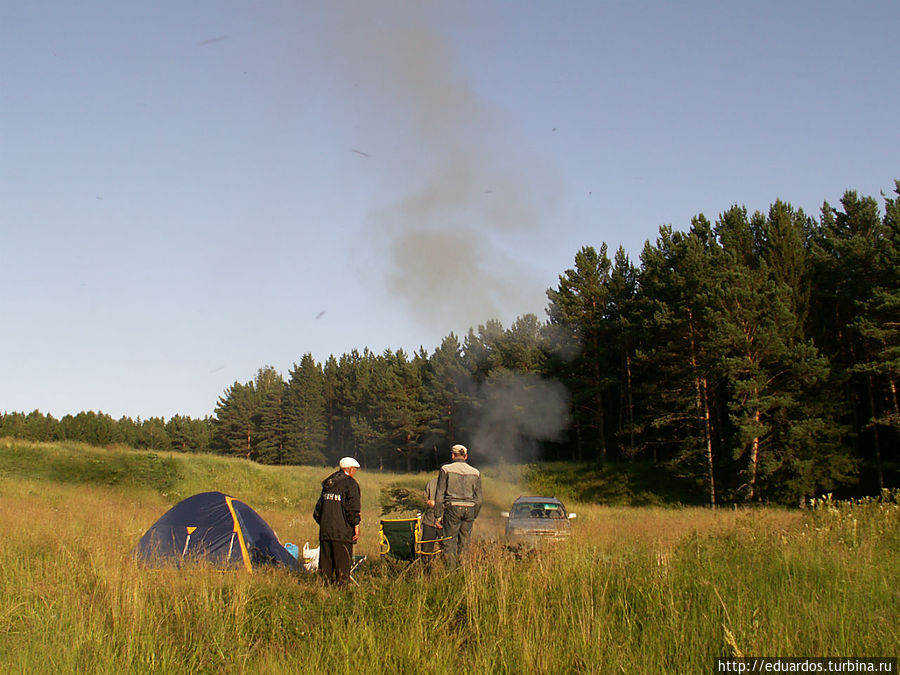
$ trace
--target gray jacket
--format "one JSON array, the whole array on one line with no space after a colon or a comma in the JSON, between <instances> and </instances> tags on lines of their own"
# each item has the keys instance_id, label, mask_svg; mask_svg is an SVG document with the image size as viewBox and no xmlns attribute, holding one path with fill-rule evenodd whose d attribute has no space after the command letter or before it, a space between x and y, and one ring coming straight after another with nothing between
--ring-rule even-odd
<instances>
[{"instance_id":1,"label":"gray jacket","mask_svg":"<svg viewBox=\"0 0 900 675\"><path fill-rule=\"evenodd\" d=\"M442 518L444 510L448 506L467 506L474 507L474 515L477 517L482 505L482 484L480 472L465 461L460 459L451 462L441 467L438 477L435 499L434 515L436 519Z\"/></svg>"}]
</instances>

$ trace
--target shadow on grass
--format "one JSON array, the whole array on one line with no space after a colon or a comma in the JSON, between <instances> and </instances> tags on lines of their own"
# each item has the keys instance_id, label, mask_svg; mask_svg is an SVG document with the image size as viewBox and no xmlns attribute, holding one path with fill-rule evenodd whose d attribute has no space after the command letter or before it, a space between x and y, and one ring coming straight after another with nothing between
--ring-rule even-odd
<instances>
[{"instance_id":1,"label":"shadow on grass","mask_svg":"<svg viewBox=\"0 0 900 675\"><path fill-rule=\"evenodd\" d=\"M635 462L633 463L599 465L588 463L550 463L527 466L525 473L525 478L533 494L553 496L574 501L622 506L705 505L703 485L695 480L682 478L656 465Z\"/></svg>"},{"instance_id":2,"label":"shadow on grass","mask_svg":"<svg viewBox=\"0 0 900 675\"><path fill-rule=\"evenodd\" d=\"M163 492L172 488L181 478L181 468L177 460L150 452L96 448L75 444L64 443L38 446L27 443L12 442L0 445L0 457L4 474L30 479L64 483L147 487Z\"/></svg>"}]
</instances>

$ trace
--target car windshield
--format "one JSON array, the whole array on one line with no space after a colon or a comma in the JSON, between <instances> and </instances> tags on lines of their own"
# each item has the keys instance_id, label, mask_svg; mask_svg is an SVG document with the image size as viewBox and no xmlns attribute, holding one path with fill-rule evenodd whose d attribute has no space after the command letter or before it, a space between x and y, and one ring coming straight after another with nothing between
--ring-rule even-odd
<instances>
[{"instance_id":1,"label":"car windshield","mask_svg":"<svg viewBox=\"0 0 900 675\"><path fill-rule=\"evenodd\" d=\"M563 519L565 516L562 508L559 504L551 503L523 503L514 505L511 515L512 518L534 518Z\"/></svg>"}]
</instances>

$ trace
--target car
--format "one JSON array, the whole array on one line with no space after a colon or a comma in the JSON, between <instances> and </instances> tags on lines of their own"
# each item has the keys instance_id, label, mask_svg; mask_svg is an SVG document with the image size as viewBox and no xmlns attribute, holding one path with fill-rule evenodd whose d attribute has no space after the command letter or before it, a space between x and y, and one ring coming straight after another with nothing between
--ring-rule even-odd
<instances>
[{"instance_id":1,"label":"car","mask_svg":"<svg viewBox=\"0 0 900 675\"><path fill-rule=\"evenodd\" d=\"M555 497L535 496L520 496L513 503L510 511L500 514L507 518L506 529L506 539L512 543L529 543L534 544L544 541L554 540L571 535L571 520L577 517L575 513L568 513L563 503Z\"/></svg>"}]
</instances>

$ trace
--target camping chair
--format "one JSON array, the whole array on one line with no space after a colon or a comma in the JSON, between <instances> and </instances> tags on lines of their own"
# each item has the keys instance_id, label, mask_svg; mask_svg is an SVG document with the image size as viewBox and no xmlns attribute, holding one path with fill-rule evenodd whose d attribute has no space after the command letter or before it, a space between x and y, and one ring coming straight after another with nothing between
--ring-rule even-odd
<instances>
[{"instance_id":1,"label":"camping chair","mask_svg":"<svg viewBox=\"0 0 900 675\"><path fill-rule=\"evenodd\" d=\"M319 547L313 548L309 548L309 541L303 544L303 568L308 572L316 572L319 568ZM366 558L364 555L354 555L350 560L350 580L359 587L359 582L353 578L353 574Z\"/></svg>"},{"instance_id":2,"label":"camping chair","mask_svg":"<svg viewBox=\"0 0 900 675\"><path fill-rule=\"evenodd\" d=\"M318 569L320 547L310 549L308 541L303 546L303 566L307 571L315 573ZM356 579L351 575L367 557L366 555L353 555L351 559L351 567L349 573L349 578L354 584L359 585Z\"/></svg>"},{"instance_id":3,"label":"camping chair","mask_svg":"<svg viewBox=\"0 0 900 675\"><path fill-rule=\"evenodd\" d=\"M353 577L353 573L357 568L363 562L367 559L367 555L352 555L351 566L349 574L349 578L352 582L358 586L359 584L355 578Z\"/></svg>"},{"instance_id":4,"label":"camping chair","mask_svg":"<svg viewBox=\"0 0 900 675\"><path fill-rule=\"evenodd\" d=\"M390 557L396 560L412 562L422 558L426 558L440 554L442 550L440 546L434 546L431 551L424 550L424 544L439 544L450 538L442 538L431 540L421 540L421 529L420 516L398 519L381 519L379 532L381 544L381 555Z\"/></svg>"}]
</instances>

